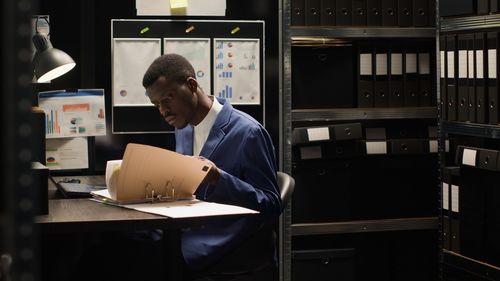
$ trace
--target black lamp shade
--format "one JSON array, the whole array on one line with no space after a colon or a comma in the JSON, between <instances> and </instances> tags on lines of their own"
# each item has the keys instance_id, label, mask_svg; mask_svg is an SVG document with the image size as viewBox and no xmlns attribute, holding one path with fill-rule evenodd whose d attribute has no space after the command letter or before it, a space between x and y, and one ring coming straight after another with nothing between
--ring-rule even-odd
<instances>
[{"instance_id":1,"label":"black lamp shade","mask_svg":"<svg viewBox=\"0 0 500 281\"><path fill-rule=\"evenodd\" d=\"M34 72L37 82L46 82L56 78L64 74L74 68L76 64L72 58L67 54L59 49L53 48L51 43L47 36L41 33L38 33L33 36L33 42L37 51L34 58Z\"/></svg>"}]
</instances>

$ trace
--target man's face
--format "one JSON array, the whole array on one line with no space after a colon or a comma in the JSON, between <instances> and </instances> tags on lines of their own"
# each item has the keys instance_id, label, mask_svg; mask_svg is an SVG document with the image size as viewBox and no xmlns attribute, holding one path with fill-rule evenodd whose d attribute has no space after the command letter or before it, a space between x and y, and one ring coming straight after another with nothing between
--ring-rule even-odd
<instances>
[{"instance_id":1,"label":"man's face","mask_svg":"<svg viewBox=\"0 0 500 281\"><path fill-rule=\"evenodd\" d=\"M157 107L167 123L178 129L184 128L188 124L192 122L196 111L197 100L195 92L188 82L193 78L188 78L185 83L179 84L181 83L174 82L161 75L151 86L146 89L151 102Z\"/></svg>"}]
</instances>

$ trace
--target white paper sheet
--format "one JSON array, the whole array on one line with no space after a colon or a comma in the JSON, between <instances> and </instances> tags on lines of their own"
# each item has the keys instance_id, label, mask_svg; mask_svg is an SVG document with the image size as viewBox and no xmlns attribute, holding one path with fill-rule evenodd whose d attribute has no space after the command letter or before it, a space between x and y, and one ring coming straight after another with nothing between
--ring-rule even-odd
<instances>
[{"instance_id":1,"label":"white paper sheet","mask_svg":"<svg viewBox=\"0 0 500 281\"><path fill-rule=\"evenodd\" d=\"M211 78L210 55L210 38L164 38L164 47L163 54L175 53L184 56L192 65L195 71L196 77L195 77L199 85L206 94L211 94Z\"/></svg>"},{"instance_id":2,"label":"white paper sheet","mask_svg":"<svg viewBox=\"0 0 500 281\"><path fill-rule=\"evenodd\" d=\"M136 105L153 106L150 101L142 84L143 76L147 69L154 60L161 55L161 39L135 39L115 38L113 41L113 52L112 59L113 63L112 67L113 77L113 106L125 106Z\"/></svg>"},{"instance_id":3,"label":"white paper sheet","mask_svg":"<svg viewBox=\"0 0 500 281\"><path fill-rule=\"evenodd\" d=\"M104 90L100 89L83 89L75 92L65 91L66 90L54 91L40 92L38 96L38 100L39 106L45 111L46 125L46 138L78 137L87 136L101 136L106 134Z\"/></svg>"},{"instance_id":4,"label":"white paper sheet","mask_svg":"<svg viewBox=\"0 0 500 281\"><path fill-rule=\"evenodd\" d=\"M196 200L192 200L190 201L178 201L170 202L150 203L126 205L124 207L143 212L150 213L175 218L203 217L223 215L246 214L258 214L259 212L249 209L237 206Z\"/></svg>"},{"instance_id":5,"label":"white paper sheet","mask_svg":"<svg viewBox=\"0 0 500 281\"><path fill-rule=\"evenodd\" d=\"M46 139L46 166L52 170L75 169L86 169L89 167L88 154L88 141L86 137L78 137L74 138Z\"/></svg>"},{"instance_id":6,"label":"white paper sheet","mask_svg":"<svg viewBox=\"0 0 500 281\"><path fill-rule=\"evenodd\" d=\"M179 9L171 9L171 1L163 0L164 1L154 0L136 0L136 7L138 16L163 16L178 15L201 16L225 16L226 12L226 0L187 0L187 7Z\"/></svg>"},{"instance_id":7,"label":"white paper sheet","mask_svg":"<svg viewBox=\"0 0 500 281\"><path fill-rule=\"evenodd\" d=\"M232 104L260 104L261 67L260 62L260 39L220 39L214 38L214 96L221 97L230 100Z\"/></svg>"}]
</instances>

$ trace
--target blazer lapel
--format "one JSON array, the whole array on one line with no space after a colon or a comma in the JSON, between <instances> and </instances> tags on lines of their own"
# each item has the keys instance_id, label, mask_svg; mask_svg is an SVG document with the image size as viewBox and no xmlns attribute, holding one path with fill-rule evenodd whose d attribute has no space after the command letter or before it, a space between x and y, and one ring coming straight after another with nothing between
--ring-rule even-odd
<instances>
[{"instance_id":1,"label":"blazer lapel","mask_svg":"<svg viewBox=\"0 0 500 281\"><path fill-rule=\"evenodd\" d=\"M218 99L221 104L223 104L223 107L216 119L214 125L213 125L206 142L201 150L200 155L210 160L212 154L225 137L224 127L229 123L230 117L232 110L232 106L227 102L223 99Z\"/></svg>"}]
</instances>

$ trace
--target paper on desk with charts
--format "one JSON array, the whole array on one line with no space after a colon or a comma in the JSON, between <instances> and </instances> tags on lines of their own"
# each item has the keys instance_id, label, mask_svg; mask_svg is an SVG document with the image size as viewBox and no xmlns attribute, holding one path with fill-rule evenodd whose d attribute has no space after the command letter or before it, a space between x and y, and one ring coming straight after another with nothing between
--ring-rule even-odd
<instances>
[{"instance_id":1,"label":"paper on desk with charts","mask_svg":"<svg viewBox=\"0 0 500 281\"><path fill-rule=\"evenodd\" d=\"M126 148L121 165L118 171L116 178L108 188L107 198L121 204L144 202L153 197L157 198L173 200L180 199L191 199L194 192L205 177L209 169L205 162L199 159L184 155L165 149L147 145L129 143ZM98 197L106 197L106 195L98 192L92 192Z\"/></svg>"}]
</instances>

